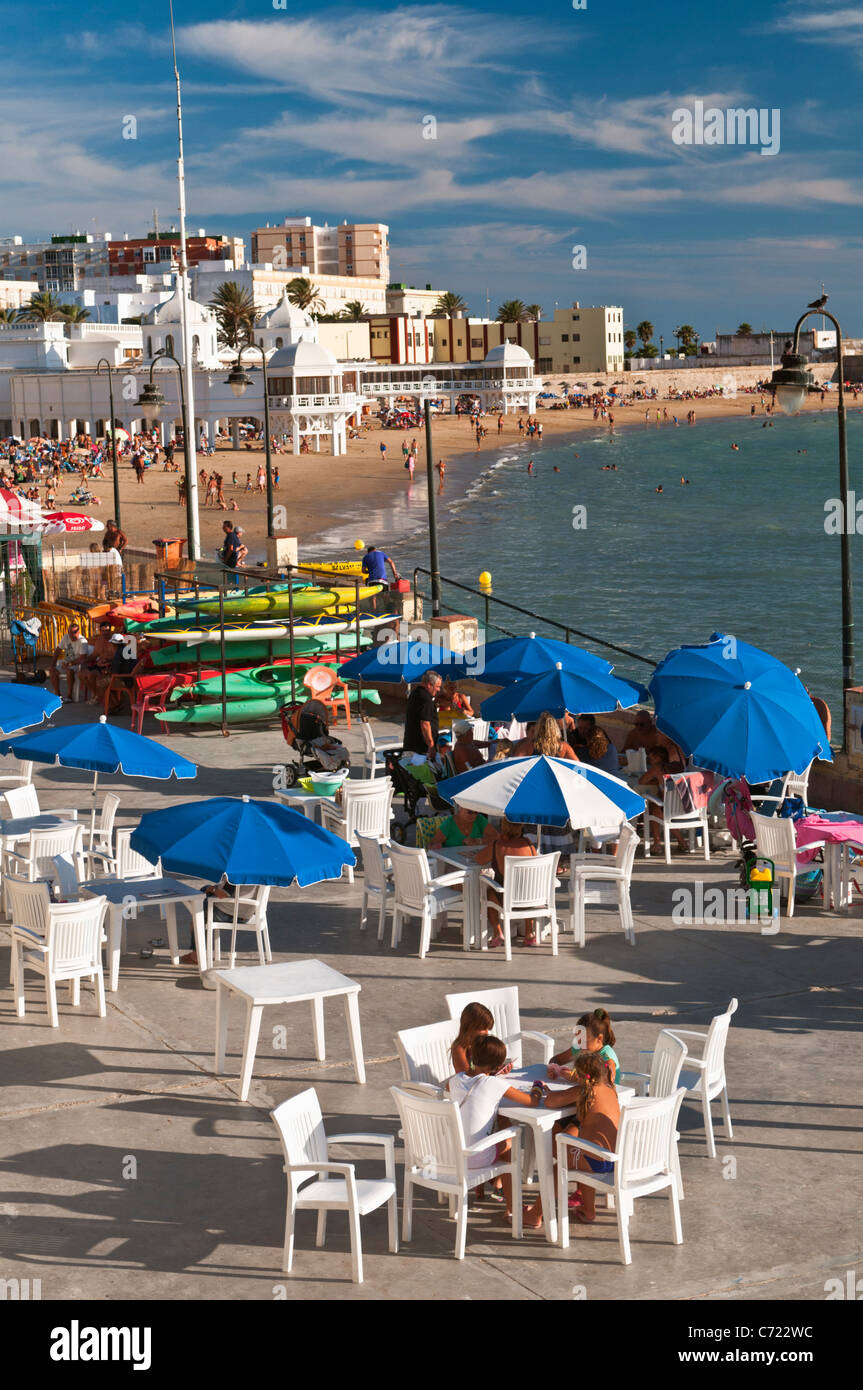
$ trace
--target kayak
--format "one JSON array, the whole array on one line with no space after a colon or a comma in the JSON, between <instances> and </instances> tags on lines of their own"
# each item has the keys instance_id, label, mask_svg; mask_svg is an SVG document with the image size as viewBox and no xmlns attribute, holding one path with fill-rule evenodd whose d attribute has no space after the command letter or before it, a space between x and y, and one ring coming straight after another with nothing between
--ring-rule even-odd
<instances>
[{"instance_id":1,"label":"kayak","mask_svg":"<svg viewBox=\"0 0 863 1390\"><path fill-rule=\"evenodd\" d=\"M271 664L228 674L225 683L226 698L230 700L246 699L250 700L271 698L276 692L289 699L291 691L291 673L293 669L295 690L303 694L303 678L308 671L321 662L307 662L283 665ZM222 701L222 682L220 673L213 675L208 672L207 677L172 693L171 701L175 702L188 696L197 696Z\"/></svg>"},{"instance_id":2,"label":"kayak","mask_svg":"<svg viewBox=\"0 0 863 1390\"><path fill-rule=\"evenodd\" d=\"M336 587L329 589L310 587L298 590L288 586L252 593L233 593L224 597L222 611L217 598L204 600L193 605L196 617L219 617L221 611L227 619L252 619L260 617L307 617L375 597L384 587L379 584Z\"/></svg>"},{"instance_id":3,"label":"kayak","mask_svg":"<svg viewBox=\"0 0 863 1390\"><path fill-rule=\"evenodd\" d=\"M156 668L193 664L198 661L209 666L222 660L220 643L211 641L205 643L172 645L153 649L149 655ZM231 644L226 653L232 665L244 662L251 665L273 662L276 658L290 658L290 640L282 638L271 642L252 640ZM320 638L294 638L294 657L335 653L336 635L331 635ZM340 635L339 661L350 659L348 655L341 655L349 647L355 652L356 638L352 628L350 633ZM371 645L373 637L363 632L360 639L363 649Z\"/></svg>"},{"instance_id":4,"label":"kayak","mask_svg":"<svg viewBox=\"0 0 863 1390\"><path fill-rule=\"evenodd\" d=\"M345 561L331 561L317 562L304 560L300 562L300 569L312 570L318 573L364 578L364 573L362 566L362 561L353 560Z\"/></svg>"},{"instance_id":5,"label":"kayak","mask_svg":"<svg viewBox=\"0 0 863 1390\"><path fill-rule=\"evenodd\" d=\"M286 694L282 693L262 699L229 700L225 707L225 723L255 722L275 717L286 701ZM222 701L216 701L211 703L185 706L179 705L157 714L158 721L182 724L222 723ZM372 704L380 704L380 696L376 690L364 690L361 698ZM350 691L350 703L357 703L358 691Z\"/></svg>"},{"instance_id":6,"label":"kayak","mask_svg":"<svg viewBox=\"0 0 863 1390\"><path fill-rule=\"evenodd\" d=\"M225 642L229 644L250 640L269 641L288 637L292 627L282 622L253 621L244 623L238 621L226 622L223 627L219 622L193 626L176 619L164 619L146 625L140 632L141 636L169 642L201 643L219 641L224 630ZM356 623L352 615L346 614L340 619L330 619L320 624L305 623L292 625L294 636L316 638L323 635L350 633L356 631ZM359 621L361 631L394 622L391 614L374 616L362 616Z\"/></svg>"}]
</instances>

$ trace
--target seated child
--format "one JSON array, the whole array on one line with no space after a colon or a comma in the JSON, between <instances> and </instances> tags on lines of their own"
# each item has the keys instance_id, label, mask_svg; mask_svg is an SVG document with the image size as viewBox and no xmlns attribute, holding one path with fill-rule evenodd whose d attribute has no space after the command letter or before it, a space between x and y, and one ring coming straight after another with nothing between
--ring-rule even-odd
<instances>
[{"instance_id":1,"label":"seated child","mask_svg":"<svg viewBox=\"0 0 863 1390\"><path fill-rule=\"evenodd\" d=\"M570 1075L579 1055L596 1053L607 1062L613 1084L618 1084L620 1077L620 1063L614 1048L616 1040L610 1017L604 1009L599 1008L591 1013L584 1014L578 1019L572 1047L554 1056L549 1066L549 1076L555 1078Z\"/></svg>"},{"instance_id":2,"label":"seated child","mask_svg":"<svg viewBox=\"0 0 863 1390\"><path fill-rule=\"evenodd\" d=\"M574 1105L576 1109L575 1117L561 1126L564 1132L587 1140L606 1150L615 1151L621 1110L616 1091L611 1081L608 1067L598 1053L584 1051L577 1057L573 1071L575 1083L570 1091L553 1093L552 1102L555 1107ZM587 1224L595 1222L595 1188L580 1184L569 1200L569 1208L578 1223ZM613 1163L578 1151L570 1151L569 1165L577 1170L610 1174L613 1170ZM543 1220L541 1198L525 1212L524 1225L536 1229Z\"/></svg>"},{"instance_id":3,"label":"seated child","mask_svg":"<svg viewBox=\"0 0 863 1390\"><path fill-rule=\"evenodd\" d=\"M463 1009L460 1020L458 1034L451 1047L451 1059L455 1073L472 1073L472 1047L478 1037L488 1035L494 1021L491 1011L480 1002L471 1002Z\"/></svg>"},{"instance_id":4,"label":"seated child","mask_svg":"<svg viewBox=\"0 0 863 1390\"><path fill-rule=\"evenodd\" d=\"M504 1099L515 1103L536 1106L542 1102L543 1092L539 1082L529 1093L511 1086L506 1074L511 1068L506 1063L506 1044L498 1038L483 1032L475 1035L471 1048L472 1073L461 1072L450 1078L448 1085L449 1095L459 1104L466 1145L473 1145L492 1133L500 1105ZM482 1169L504 1161L511 1145L508 1140L496 1144L492 1141L488 1148L470 1156L468 1164L469 1169ZM510 1174L501 1174L502 1189L506 1202L506 1220L511 1221L512 1192Z\"/></svg>"}]
</instances>

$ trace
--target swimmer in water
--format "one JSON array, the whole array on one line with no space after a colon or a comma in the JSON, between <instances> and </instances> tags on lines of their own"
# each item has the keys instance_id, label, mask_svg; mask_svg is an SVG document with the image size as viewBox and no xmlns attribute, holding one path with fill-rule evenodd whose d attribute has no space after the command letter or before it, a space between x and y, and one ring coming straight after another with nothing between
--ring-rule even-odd
<instances>
[{"instance_id":1,"label":"swimmer in water","mask_svg":"<svg viewBox=\"0 0 863 1390\"><path fill-rule=\"evenodd\" d=\"M735 443L732 443L730 447L734 451L739 451L739 445Z\"/></svg>"},{"instance_id":2,"label":"swimmer in water","mask_svg":"<svg viewBox=\"0 0 863 1390\"><path fill-rule=\"evenodd\" d=\"M684 477L681 477L681 485L688 485L689 483L689 479Z\"/></svg>"},{"instance_id":3,"label":"swimmer in water","mask_svg":"<svg viewBox=\"0 0 863 1390\"><path fill-rule=\"evenodd\" d=\"M560 472L560 468L557 466L553 466L553 472L558 473Z\"/></svg>"},{"instance_id":4,"label":"swimmer in water","mask_svg":"<svg viewBox=\"0 0 863 1390\"><path fill-rule=\"evenodd\" d=\"M528 474L534 474L534 463L531 459L528 464L527 469Z\"/></svg>"},{"instance_id":5,"label":"swimmer in water","mask_svg":"<svg viewBox=\"0 0 863 1390\"><path fill-rule=\"evenodd\" d=\"M655 492L659 494L663 493L663 487L660 485L655 488Z\"/></svg>"}]
</instances>

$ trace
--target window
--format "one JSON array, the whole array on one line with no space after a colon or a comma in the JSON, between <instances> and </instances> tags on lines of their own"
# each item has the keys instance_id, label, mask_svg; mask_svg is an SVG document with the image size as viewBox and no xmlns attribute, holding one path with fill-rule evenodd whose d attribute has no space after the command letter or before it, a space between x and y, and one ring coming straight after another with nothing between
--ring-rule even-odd
<instances>
[{"instance_id":1,"label":"window","mask_svg":"<svg viewBox=\"0 0 863 1390\"><path fill-rule=\"evenodd\" d=\"M540 337L538 341L540 346L551 346L551 337ZM542 370L552 370L550 369L539 369Z\"/></svg>"},{"instance_id":2,"label":"window","mask_svg":"<svg viewBox=\"0 0 863 1390\"><path fill-rule=\"evenodd\" d=\"M581 358L580 360L580 356L575 356L573 360L574 360L574 364L576 365L580 364Z\"/></svg>"},{"instance_id":3,"label":"window","mask_svg":"<svg viewBox=\"0 0 863 1390\"><path fill-rule=\"evenodd\" d=\"M172 248L169 246L160 246L158 249L158 260L161 262L170 262L172 258Z\"/></svg>"},{"instance_id":4,"label":"window","mask_svg":"<svg viewBox=\"0 0 863 1390\"><path fill-rule=\"evenodd\" d=\"M572 341L575 342L580 342L580 334L573 334L572 337Z\"/></svg>"},{"instance_id":5,"label":"window","mask_svg":"<svg viewBox=\"0 0 863 1390\"><path fill-rule=\"evenodd\" d=\"M156 262L156 248L152 247L143 247L143 262Z\"/></svg>"},{"instance_id":6,"label":"window","mask_svg":"<svg viewBox=\"0 0 863 1390\"><path fill-rule=\"evenodd\" d=\"M275 346L277 350L283 347L283 337L277 337L275 341Z\"/></svg>"},{"instance_id":7,"label":"window","mask_svg":"<svg viewBox=\"0 0 863 1390\"><path fill-rule=\"evenodd\" d=\"M579 313L574 313L572 316L572 321L575 322L579 321L580 317Z\"/></svg>"},{"instance_id":8,"label":"window","mask_svg":"<svg viewBox=\"0 0 863 1390\"><path fill-rule=\"evenodd\" d=\"M174 342L173 335L167 334L165 342L165 351L169 354L174 354Z\"/></svg>"},{"instance_id":9,"label":"window","mask_svg":"<svg viewBox=\"0 0 863 1390\"><path fill-rule=\"evenodd\" d=\"M463 341L460 337L457 341L457 346L459 347L463 346Z\"/></svg>"},{"instance_id":10,"label":"window","mask_svg":"<svg viewBox=\"0 0 863 1390\"><path fill-rule=\"evenodd\" d=\"M562 334L561 337L561 341L564 342L569 342L569 334Z\"/></svg>"},{"instance_id":11,"label":"window","mask_svg":"<svg viewBox=\"0 0 863 1390\"><path fill-rule=\"evenodd\" d=\"M553 359L549 357L547 358L539 358L537 362L537 368L540 373L549 373L553 371Z\"/></svg>"}]
</instances>

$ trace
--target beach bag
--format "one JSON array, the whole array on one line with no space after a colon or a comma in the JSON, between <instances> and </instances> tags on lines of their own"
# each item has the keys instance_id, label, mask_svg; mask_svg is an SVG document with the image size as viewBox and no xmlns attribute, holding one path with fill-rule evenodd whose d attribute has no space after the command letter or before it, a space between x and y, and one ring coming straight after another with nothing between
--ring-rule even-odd
<instances>
[{"instance_id":1,"label":"beach bag","mask_svg":"<svg viewBox=\"0 0 863 1390\"><path fill-rule=\"evenodd\" d=\"M808 813L806 805L802 797L795 795L785 798L779 807L777 815L781 817L790 818L796 821L804 819Z\"/></svg>"}]
</instances>

